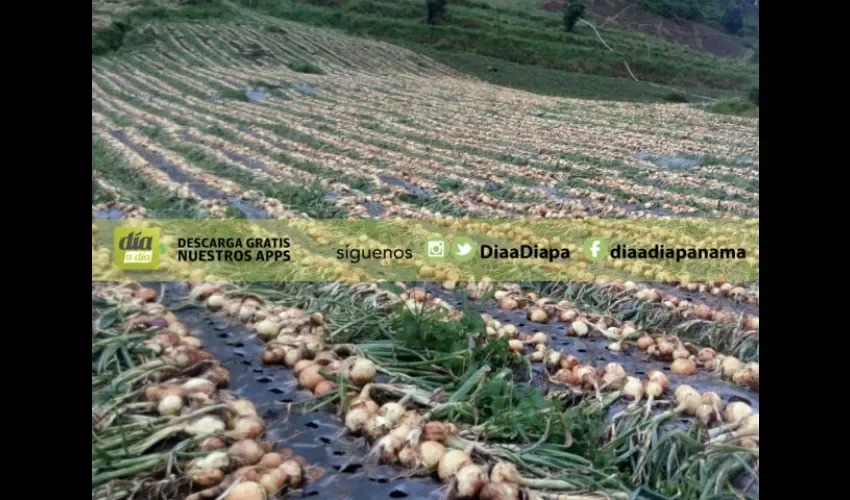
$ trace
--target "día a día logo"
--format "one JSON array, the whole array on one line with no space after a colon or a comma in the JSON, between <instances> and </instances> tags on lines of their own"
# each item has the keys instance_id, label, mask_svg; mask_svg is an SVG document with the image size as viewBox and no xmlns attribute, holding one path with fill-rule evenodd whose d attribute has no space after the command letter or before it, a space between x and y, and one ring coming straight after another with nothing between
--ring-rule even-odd
<instances>
[{"instance_id":1,"label":"d\u00eda a d\u00eda logo","mask_svg":"<svg viewBox=\"0 0 850 500\"><path fill-rule=\"evenodd\" d=\"M160 228L116 228L114 234L114 264L116 268L128 270L154 270L158 268L160 263Z\"/></svg>"}]
</instances>

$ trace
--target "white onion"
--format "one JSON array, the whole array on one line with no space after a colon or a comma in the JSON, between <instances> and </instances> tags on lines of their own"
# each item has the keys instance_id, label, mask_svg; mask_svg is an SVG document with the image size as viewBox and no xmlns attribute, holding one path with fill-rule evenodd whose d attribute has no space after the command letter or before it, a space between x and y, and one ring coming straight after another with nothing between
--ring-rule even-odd
<instances>
[{"instance_id":1,"label":"white onion","mask_svg":"<svg viewBox=\"0 0 850 500\"><path fill-rule=\"evenodd\" d=\"M637 400L643 397L643 385L638 377L626 377L626 382L623 386L623 395L626 399L630 399Z\"/></svg>"},{"instance_id":2,"label":"white onion","mask_svg":"<svg viewBox=\"0 0 850 500\"><path fill-rule=\"evenodd\" d=\"M438 464L438 477L444 482L446 482L456 474L464 467L472 464L471 457L462 451L453 449L445 452L443 455Z\"/></svg>"},{"instance_id":3,"label":"white onion","mask_svg":"<svg viewBox=\"0 0 850 500\"><path fill-rule=\"evenodd\" d=\"M423 467L428 470L431 470L437 467L441 461L442 457L446 454L446 449L441 443L434 441L423 441L420 446L420 451Z\"/></svg>"},{"instance_id":4,"label":"white onion","mask_svg":"<svg viewBox=\"0 0 850 500\"><path fill-rule=\"evenodd\" d=\"M206 415L187 425L183 428L184 432L192 436L201 437L213 435L224 431L226 427L222 420L212 415Z\"/></svg>"},{"instance_id":5,"label":"white onion","mask_svg":"<svg viewBox=\"0 0 850 500\"><path fill-rule=\"evenodd\" d=\"M744 402L736 401L728 404L724 411L724 418L727 422L736 424L741 422L745 418L753 414L753 409Z\"/></svg>"},{"instance_id":6,"label":"white onion","mask_svg":"<svg viewBox=\"0 0 850 500\"><path fill-rule=\"evenodd\" d=\"M584 322L580 321L576 321L571 324L571 326L576 335L576 336L583 337L587 335L589 331L588 326Z\"/></svg>"},{"instance_id":7,"label":"white onion","mask_svg":"<svg viewBox=\"0 0 850 500\"><path fill-rule=\"evenodd\" d=\"M251 481L246 481L234 485L229 491L224 500L267 500L267 493L265 488L260 483Z\"/></svg>"},{"instance_id":8,"label":"white onion","mask_svg":"<svg viewBox=\"0 0 850 500\"><path fill-rule=\"evenodd\" d=\"M171 416L179 414L183 407L183 399L179 396L174 394L170 394L163 397L157 405L157 409L160 415L167 416Z\"/></svg>"},{"instance_id":9,"label":"white onion","mask_svg":"<svg viewBox=\"0 0 850 500\"><path fill-rule=\"evenodd\" d=\"M481 466L474 464L470 464L461 468L455 475L456 481L456 491L459 498L476 498L481 490L488 481L488 477Z\"/></svg>"},{"instance_id":10,"label":"white onion","mask_svg":"<svg viewBox=\"0 0 850 500\"><path fill-rule=\"evenodd\" d=\"M240 465L247 466L251 466L257 464L265 454L265 451L259 443L251 439L245 439L236 442L228 449L227 454L229 457L239 461Z\"/></svg>"},{"instance_id":11,"label":"white onion","mask_svg":"<svg viewBox=\"0 0 850 500\"><path fill-rule=\"evenodd\" d=\"M389 402L380 407L378 414L385 417L390 425L393 426L405 415L406 409L401 404L393 402Z\"/></svg>"},{"instance_id":12,"label":"white onion","mask_svg":"<svg viewBox=\"0 0 850 500\"><path fill-rule=\"evenodd\" d=\"M363 431L367 422L370 417L370 411L364 406L362 407L357 407L352 409L346 414L345 425L350 433L357 434Z\"/></svg>"}]
</instances>

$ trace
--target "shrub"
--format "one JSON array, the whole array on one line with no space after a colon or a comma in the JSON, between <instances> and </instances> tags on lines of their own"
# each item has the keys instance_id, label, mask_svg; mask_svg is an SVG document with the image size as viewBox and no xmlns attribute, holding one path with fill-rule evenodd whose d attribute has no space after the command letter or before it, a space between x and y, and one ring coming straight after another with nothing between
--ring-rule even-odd
<instances>
[{"instance_id":1,"label":"shrub","mask_svg":"<svg viewBox=\"0 0 850 500\"><path fill-rule=\"evenodd\" d=\"M678 92L673 92L666 94L663 98L665 101L679 103L685 103L689 101L686 95L682 93Z\"/></svg>"},{"instance_id":2,"label":"shrub","mask_svg":"<svg viewBox=\"0 0 850 500\"><path fill-rule=\"evenodd\" d=\"M585 12L585 7L583 3L579 2L571 2L566 4L564 12L564 27L567 32L572 32L575 25Z\"/></svg>"},{"instance_id":3,"label":"shrub","mask_svg":"<svg viewBox=\"0 0 850 500\"><path fill-rule=\"evenodd\" d=\"M302 73L313 74L324 74L324 72L321 68L314 64L303 60L297 60L288 64L288 66L291 70Z\"/></svg>"}]
</instances>

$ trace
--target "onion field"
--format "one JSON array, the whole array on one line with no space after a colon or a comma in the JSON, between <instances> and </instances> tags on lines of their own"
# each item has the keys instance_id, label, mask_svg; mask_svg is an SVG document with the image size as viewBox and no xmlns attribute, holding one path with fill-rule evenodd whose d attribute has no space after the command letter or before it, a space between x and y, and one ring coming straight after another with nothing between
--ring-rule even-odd
<instances>
[{"instance_id":1,"label":"onion field","mask_svg":"<svg viewBox=\"0 0 850 500\"><path fill-rule=\"evenodd\" d=\"M759 283L672 281L652 265L636 269L643 281L585 280L538 282L463 281L435 272L429 281L401 283L346 282L351 272L342 264L313 256L298 263L327 269L328 281L317 283L223 282L201 264L184 267L181 283L92 282L92 499L142 498L258 500L280 498L653 499L759 498ZM92 59L92 275L112 266L109 250L97 247L94 219L305 219L375 218L436 219L572 219L594 228L643 238L630 219L727 219L757 226L759 214L759 119L713 114L687 104L641 104L546 97L486 84L403 48L280 20L234 23L152 23L140 32L144 48ZM716 231L703 244L714 247L735 246L735 232ZM319 242L334 243L339 235L309 233ZM534 234L516 231L515 242L537 241ZM658 233L672 247L686 236Z\"/></svg>"}]
</instances>

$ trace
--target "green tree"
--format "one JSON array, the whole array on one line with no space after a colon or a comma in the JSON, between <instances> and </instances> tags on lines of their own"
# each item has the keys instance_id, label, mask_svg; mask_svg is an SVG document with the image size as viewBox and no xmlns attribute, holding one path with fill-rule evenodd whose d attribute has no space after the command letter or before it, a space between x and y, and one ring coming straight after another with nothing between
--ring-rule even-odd
<instances>
[{"instance_id":1,"label":"green tree","mask_svg":"<svg viewBox=\"0 0 850 500\"><path fill-rule=\"evenodd\" d=\"M425 0L426 8L426 24L439 25L445 13L445 9L447 0Z\"/></svg>"},{"instance_id":2,"label":"green tree","mask_svg":"<svg viewBox=\"0 0 850 500\"><path fill-rule=\"evenodd\" d=\"M563 20L565 29L568 32L572 32L576 23L584 15L585 9L585 5L579 1L566 3Z\"/></svg>"},{"instance_id":3,"label":"green tree","mask_svg":"<svg viewBox=\"0 0 850 500\"><path fill-rule=\"evenodd\" d=\"M726 9L722 21L724 26L729 33L736 34L743 28L744 18L742 9L739 6L735 5Z\"/></svg>"}]
</instances>

